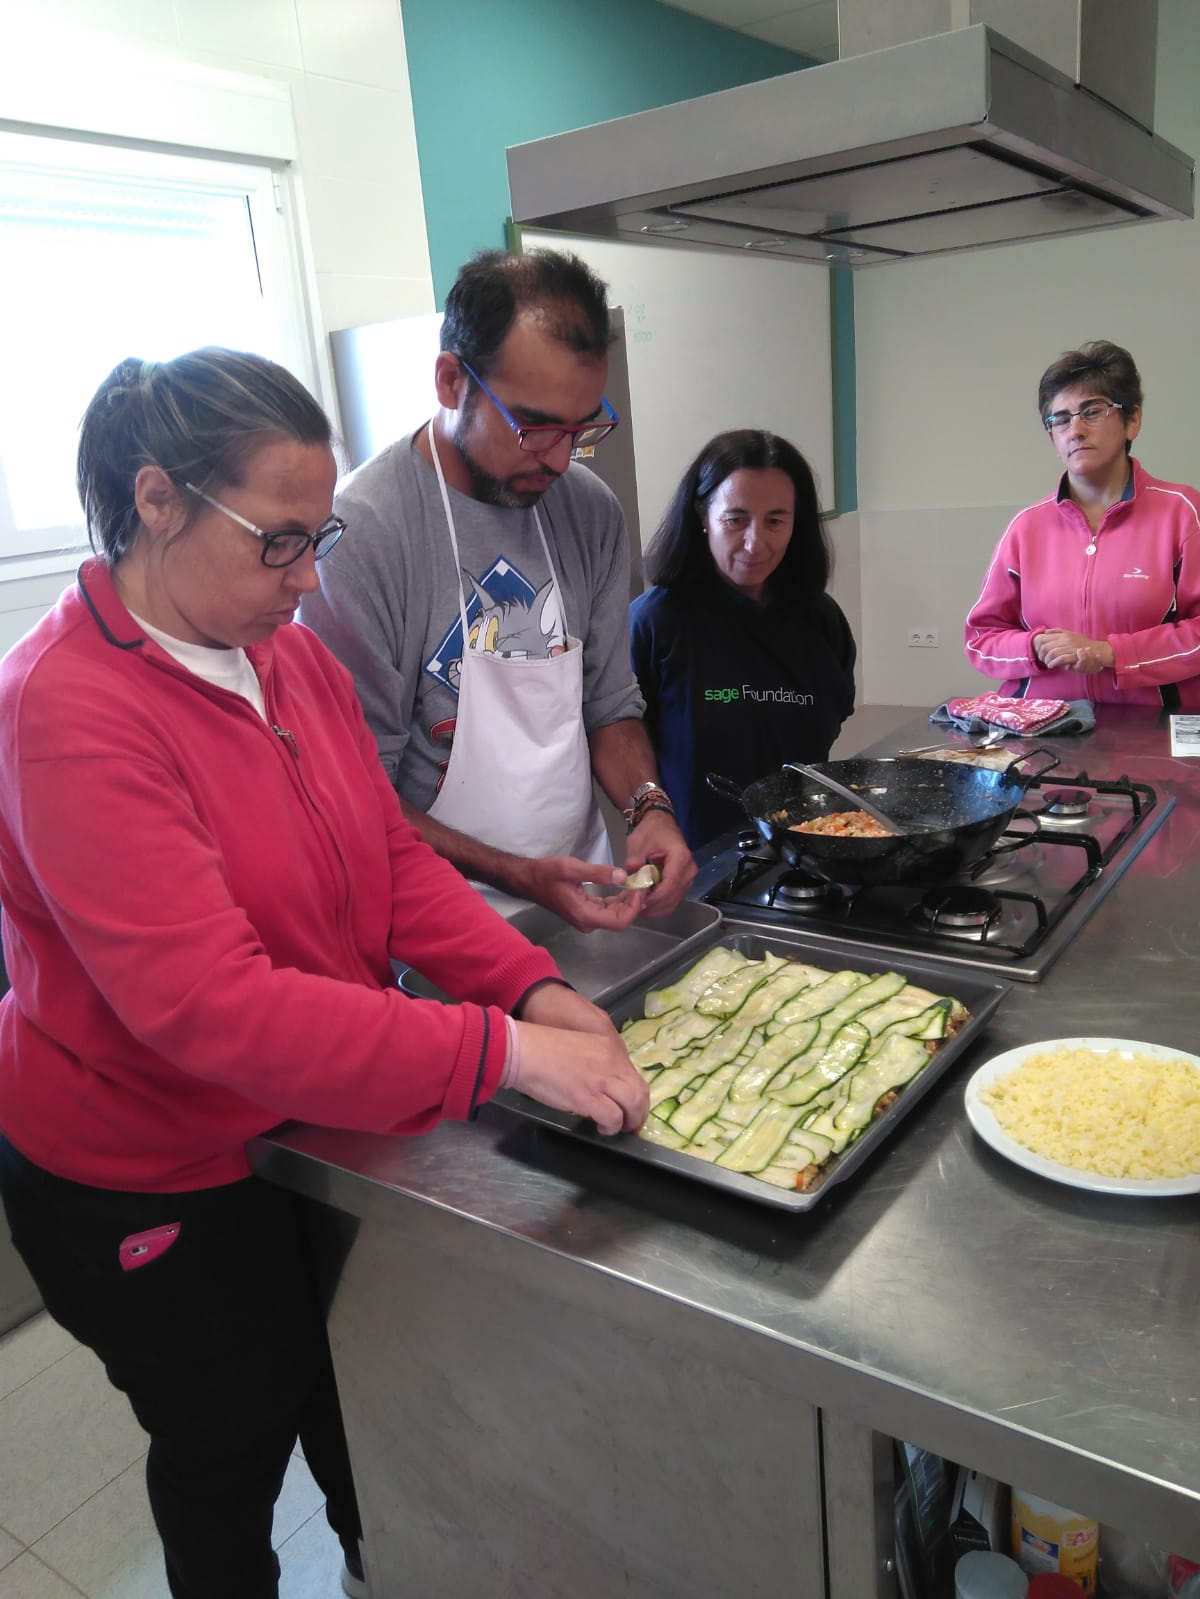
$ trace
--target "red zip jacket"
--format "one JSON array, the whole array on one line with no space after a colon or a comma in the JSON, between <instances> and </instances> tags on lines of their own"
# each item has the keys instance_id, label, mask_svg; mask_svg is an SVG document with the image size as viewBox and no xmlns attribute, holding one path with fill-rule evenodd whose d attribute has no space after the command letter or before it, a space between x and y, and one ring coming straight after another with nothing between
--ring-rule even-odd
<instances>
[{"instance_id":1,"label":"red zip jacket","mask_svg":"<svg viewBox=\"0 0 1200 1599\"><path fill-rule=\"evenodd\" d=\"M1065 495L1065 479L1057 494L1017 514L997 546L979 598L965 622L965 650L970 664L990 678L1002 679L1002 694L1193 709L1200 708L1200 497L1194 489L1153 479L1133 460L1131 497L1108 508L1094 537L1081 509ZM1088 675L1066 670L1046 671L1030 648L1034 634L1054 626L1108 641L1114 650L1115 668Z\"/></svg>"},{"instance_id":2,"label":"red zip jacket","mask_svg":"<svg viewBox=\"0 0 1200 1599\"><path fill-rule=\"evenodd\" d=\"M292 624L247 652L264 690L267 722L245 700L190 673L142 633L118 598L106 566L92 559L51 613L0 661L0 888L11 991L0 1004L0 1128L27 1157L55 1174L95 1186L169 1192L222 1184L247 1175L243 1142L288 1118L379 1132L422 1133L444 1117L462 1119L497 1087L507 1047L504 1015L535 981L558 973L553 961L496 915L403 818L345 670L310 631ZM411 963L447 992L477 1002L452 1006L407 998L394 985L389 956Z\"/></svg>"}]
</instances>

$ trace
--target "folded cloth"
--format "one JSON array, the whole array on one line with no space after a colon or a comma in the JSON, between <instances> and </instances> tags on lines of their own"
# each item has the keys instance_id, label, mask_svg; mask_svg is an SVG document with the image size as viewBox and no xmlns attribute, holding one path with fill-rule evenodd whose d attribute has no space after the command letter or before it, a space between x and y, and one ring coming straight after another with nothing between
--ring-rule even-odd
<instances>
[{"instance_id":1,"label":"folded cloth","mask_svg":"<svg viewBox=\"0 0 1200 1599\"><path fill-rule=\"evenodd\" d=\"M1069 709L1068 702L1060 699L1016 698L989 692L981 695L953 699L947 702L947 712L957 722L978 718L987 726L1027 735L1061 719Z\"/></svg>"},{"instance_id":2,"label":"folded cloth","mask_svg":"<svg viewBox=\"0 0 1200 1599\"><path fill-rule=\"evenodd\" d=\"M930 722L939 725L949 725L969 733L985 733L999 728L1018 736L1029 737L1051 733L1060 734L1088 732L1095 727L1095 707L1087 700L1067 701L1059 699L1013 698L992 692L977 696L951 699L940 706L930 715Z\"/></svg>"}]
</instances>

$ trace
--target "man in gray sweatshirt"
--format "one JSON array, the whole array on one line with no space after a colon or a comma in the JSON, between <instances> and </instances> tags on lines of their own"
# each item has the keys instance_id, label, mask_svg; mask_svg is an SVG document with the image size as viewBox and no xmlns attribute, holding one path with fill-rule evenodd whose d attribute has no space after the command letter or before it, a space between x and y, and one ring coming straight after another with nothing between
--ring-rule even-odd
<instances>
[{"instance_id":1,"label":"man in gray sweatshirt","mask_svg":"<svg viewBox=\"0 0 1200 1599\"><path fill-rule=\"evenodd\" d=\"M320 566L321 589L304 600L301 614L351 671L386 768L408 816L433 846L509 910L514 899L539 901L580 928L627 926L638 914L667 914L678 904L696 871L657 774L628 649L629 552L621 510L607 487L571 458L573 448L599 445L618 420L604 397L609 341L605 287L577 257L550 251L519 257L486 251L465 265L448 297L434 379L438 409L429 425L387 447L342 483L335 504L350 533ZM629 821L624 865L631 873L650 863L662 874L656 887L599 898L583 884L622 885L593 792L593 776Z\"/></svg>"}]
</instances>

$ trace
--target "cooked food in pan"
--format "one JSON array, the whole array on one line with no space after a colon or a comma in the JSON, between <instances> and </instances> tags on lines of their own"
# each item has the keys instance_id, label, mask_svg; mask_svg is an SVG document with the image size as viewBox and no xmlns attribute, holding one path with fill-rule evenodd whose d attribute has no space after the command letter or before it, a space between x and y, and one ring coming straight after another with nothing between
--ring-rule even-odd
<instances>
[{"instance_id":1,"label":"cooked food in pan","mask_svg":"<svg viewBox=\"0 0 1200 1599\"><path fill-rule=\"evenodd\" d=\"M772 955L756 961L730 947L716 946L669 987L646 994L643 1018L626 1021L621 1033L631 1059L649 1082L651 1111L639 1137L782 1187L807 1189L827 1161L850 1146L927 1065L940 1046L966 1023L970 1015L960 1001L913 986L898 974L833 971Z\"/></svg>"},{"instance_id":2,"label":"cooked food in pan","mask_svg":"<svg viewBox=\"0 0 1200 1599\"><path fill-rule=\"evenodd\" d=\"M789 830L794 832L826 835L838 837L865 838L892 837L897 836L875 818L862 811L843 811L791 825Z\"/></svg>"}]
</instances>

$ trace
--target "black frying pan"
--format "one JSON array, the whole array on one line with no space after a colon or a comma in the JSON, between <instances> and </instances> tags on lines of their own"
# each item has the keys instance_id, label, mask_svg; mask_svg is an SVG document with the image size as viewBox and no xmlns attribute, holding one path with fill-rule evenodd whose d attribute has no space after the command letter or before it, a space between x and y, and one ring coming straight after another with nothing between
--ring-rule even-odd
<instances>
[{"instance_id":1,"label":"black frying pan","mask_svg":"<svg viewBox=\"0 0 1200 1599\"><path fill-rule=\"evenodd\" d=\"M897 836L858 839L791 831L795 824L849 809L844 800L800 774L786 768L743 789L715 773L706 780L717 793L741 805L764 839L780 852L788 863L830 880L855 885L932 882L955 875L987 853L1011 821L1029 784L1059 764L1053 752L1038 746L999 771L958 763L906 758L860 759L821 763L821 767L849 787L863 789L907 831ZM1040 765L1024 768L1036 756L1045 757Z\"/></svg>"}]
</instances>

